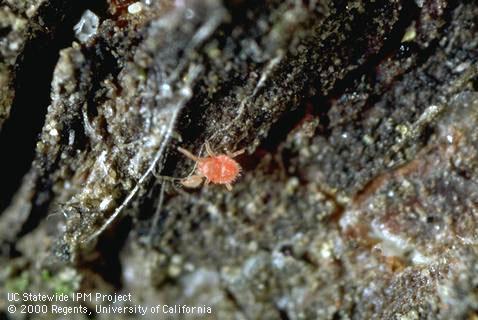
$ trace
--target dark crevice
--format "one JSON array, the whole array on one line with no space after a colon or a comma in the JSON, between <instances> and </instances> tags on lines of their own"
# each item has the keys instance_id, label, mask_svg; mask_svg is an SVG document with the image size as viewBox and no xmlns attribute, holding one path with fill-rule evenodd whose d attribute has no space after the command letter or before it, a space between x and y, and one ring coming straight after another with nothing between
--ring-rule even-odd
<instances>
[{"instance_id":1,"label":"dark crevice","mask_svg":"<svg viewBox=\"0 0 478 320\"><path fill-rule=\"evenodd\" d=\"M343 79L338 81L328 95L330 99L339 97L348 89L352 87L359 82L363 75L368 75L373 77L373 74L370 74L383 59L395 52L399 49L403 36L406 30L414 20L418 19L420 13L420 9L413 0L407 0L403 5L398 20L391 31L387 35L386 41L384 41L383 45L378 53L372 56L364 63L347 74Z\"/></svg>"},{"instance_id":2,"label":"dark crevice","mask_svg":"<svg viewBox=\"0 0 478 320\"><path fill-rule=\"evenodd\" d=\"M7 36L11 31L11 27L3 27L1 28L0 29L0 38L3 38Z\"/></svg>"},{"instance_id":3,"label":"dark crevice","mask_svg":"<svg viewBox=\"0 0 478 320\"><path fill-rule=\"evenodd\" d=\"M302 106L294 110L287 112L273 125L269 131L268 135L262 142L259 149L265 150L272 153L276 151L280 144L285 140L287 136L293 129L297 128L306 116L308 110L307 106Z\"/></svg>"},{"instance_id":4,"label":"dark crevice","mask_svg":"<svg viewBox=\"0 0 478 320\"><path fill-rule=\"evenodd\" d=\"M349 89L355 86L365 74L371 78L370 70L375 70L375 67L386 57L394 53L399 49L402 37L410 24L419 17L420 10L413 1L407 0L403 7L398 20L378 53L372 56L364 63L350 72L342 79L337 82L326 98L320 93L313 94L302 107L287 113L273 125L267 137L261 145L261 147L268 151L274 151L286 138L289 133L300 125L305 120L311 116L319 117L320 121L318 132L327 136L330 132L330 120L328 115L331 105L330 101L342 95ZM310 87L320 87L317 84Z\"/></svg>"},{"instance_id":5,"label":"dark crevice","mask_svg":"<svg viewBox=\"0 0 478 320\"><path fill-rule=\"evenodd\" d=\"M417 70L421 65L425 64L428 60L436 51L440 45L439 44L441 37L438 37L430 41L429 45L425 48L421 48L416 42L402 43L399 48L395 53L396 59L406 59L404 58L414 55L416 60L413 69ZM442 16L444 21L443 25L439 28L438 33L440 35L446 34L446 30L450 27L452 20L452 16L459 3L456 1L450 1ZM380 91L375 93L368 98L364 111L368 110L372 106L382 98L384 92ZM394 78L394 82L401 80L408 70L405 71ZM430 77L429 81L434 80L438 86L442 79L431 79ZM418 23L420 23L418 18Z\"/></svg>"},{"instance_id":6,"label":"dark crevice","mask_svg":"<svg viewBox=\"0 0 478 320\"><path fill-rule=\"evenodd\" d=\"M282 309L278 309L279 315L281 320L290 320L289 316L288 315L286 310Z\"/></svg>"},{"instance_id":7,"label":"dark crevice","mask_svg":"<svg viewBox=\"0 0 478 320\"><path fill-rule=\"evenodd\" d=\"M107 282L119 290L122 286L122 264L120 260L120 253L125 245L132 227L132 219L128 217L120 221L114 228L113 228L100 237L95 252L96 259L81 261L79 268L85 268L99 275Z\"/></svg>"},{"instance_id":8,"label":"dark crevice","mask_svg":"<svg viewBox=\"0 0 478 320\"><path fill-rule=\"evenodd\" d=\"M244 316L247 318L247 313L245 309L241 304L235 295L230 289L225 286L224 285L223 289L227 300L228 299L236 309L238 311Z\"/></svg>"},{"instance_id":9,"label":"dark crevice","mask_svg":"<svg viewBox=\"0 0 478 320\"><path fill-rule=\"evenodd\" d=\"M92 72L95 76L88 96L88 114L92 117L96 117L98 113L96 106L107 100L106 94L106 90L102 88L102 83L110 74L113 79L116 79L120 71L120 67L117 60L114 56L111 49L105 39L99 38L93 46L88 48L83 52L87 60L92 61ZM120 87L119 83L116 87Z\"/></svg>"},{"instance_id":10,"label":"dark crevice","mask_svg":"<svg viewBox=\"0 0 478 320\"><path fill-rule=\"evenodd\" d=\"M427 62L430 57L434 54L439 46L440 37L438 37L430 41L429 45L425 48L421 48L417 43L413 42L401 43L398 49L394 52L395 58L399 60L414 56L416 60L411 70L416 70L421 66ZM445 23L440 28L438 32L440 35L445 34L451 23L453 12L458 5L456 2L451 2L442 16ZM373 106L381 99L383 98L383 92L389 89L390 85L371 94L363 108L361 110L362 115ZM395 76L392 83L402 80L409 70L405 70L402 72ZM434 80L436 85L440 85L441 79L431 79L430 77L429 81ZM373 84L375 81L371 79L369 83Z\"/></svg>"},{"instance_id":11,"label":"dark crevice","mask_svg":"<svg viewBox=\"0 0 478 320\"><path fill-rule=\"evenodd\" d=\"M98 2L92 1L77 1L65 3L64 1L57 0L46 3L38 9L38 16L31 20L42 21L42 28L33 22L29 30L31 40L27 42L24 49L15 66L16 76L14 83L15 95L12 105L10 115L0 133L0 145L4 151L4 156L0 158L0 167L6 174L2 175L3 189L0 195L0 213L10 204L13 196L20 186L23 178L30 168L34 158L36 145L39 135L44 124L47 108L50 103L51 82L58 59L60 50L70 46L76 40L73 28L90 4L93 8L100 8ZM48 200L42 201L34 200L32 211L20 234L25 234L34 229L46 214L49 204ZM45 179L40 178L35 198L48 199L51 191L51 183Z\"/></svg>"}]
</instances>

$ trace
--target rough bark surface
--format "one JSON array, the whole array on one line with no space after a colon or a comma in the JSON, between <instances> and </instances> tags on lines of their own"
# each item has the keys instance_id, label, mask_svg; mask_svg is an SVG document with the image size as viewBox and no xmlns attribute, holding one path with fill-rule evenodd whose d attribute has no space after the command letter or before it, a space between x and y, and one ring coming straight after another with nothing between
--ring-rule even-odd
<instances>
[{"instance_id":1,"label":"rough bark surface","mask_svg":"<svg viewBox=\"0 0 478 320\"><path fill-rule=\"evenodd\" d=\"M0 165L6 176L0 202L0 310L6 310L6 292L132 292L135 303L150 305L162 304L211 305L214 319L475 319L477 307L478 220L478 5L473 1L432 0L416 1L180 0L132 2L128 0L86 1L0 1L0 145L3 155ZM179 179L189 175L195 164L176 150L180 146L204 156L206 140L218 152L247 149L238 159L244 170L230 193L223 186L211 185L192 190L182 187ZM110 315L96 314L94 319L109 319ZM56 319L51 313L37 318ZM178 318L195 318L182 313ZM13 319L27 319L16 313Z\"/></svg>"}]
</instances>

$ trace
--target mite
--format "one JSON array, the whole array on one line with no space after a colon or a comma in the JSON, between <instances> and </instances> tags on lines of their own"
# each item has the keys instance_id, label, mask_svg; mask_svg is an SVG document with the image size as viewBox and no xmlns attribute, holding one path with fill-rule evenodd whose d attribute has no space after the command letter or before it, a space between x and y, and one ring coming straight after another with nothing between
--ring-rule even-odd
<instances>
[{"instance_id":1,"label":"mite","mask_svg":"<svg viewBox=\"0 0 478 320\"><path fill-rule=\"evenodd\" d=\"M188 188L197 188L205 181L206 186L210 183L224 185L230 192L232 189L232 183L239 177L241 170L241 166L233 159L237 156L244 153L244 149L232 153L220 154L215 154L207 141L205 145L208 156L206 157L198 157L194 155L189 151L178 146L178 151L187 157L195 161L197 166L194 174L182 179L181 184Z\"/></svg>"}]
</instances>

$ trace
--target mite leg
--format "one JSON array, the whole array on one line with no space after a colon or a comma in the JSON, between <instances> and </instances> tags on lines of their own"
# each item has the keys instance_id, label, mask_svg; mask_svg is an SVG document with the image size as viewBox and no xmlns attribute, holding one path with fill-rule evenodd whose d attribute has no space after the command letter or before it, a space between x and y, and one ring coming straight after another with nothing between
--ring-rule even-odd
<instances>
[{"instance_id":1,"label":"mite leg","mask_svg":"<svg viewBox=\"0 0 478 320\"><path fill-rule=\"evenodd\" d=\"M225 186L228 191L232 191L232 185L228 183L226 184L225 185Z\"/></svg>"},{"instance_id":2,"label":"mite leg","mask_svg":"<svg viewBox=\"0 0 478 320\"><path fill-rule=\"evenodd\" d=\"M241 150L236 151L232 153L228 153L228 156L232 158L234 158L239 155L243 154L245 151L245 149L241 149Z\"/></svg>"},{"instance_id":3,"label":"mite leg","mask_svg":"<svg viewBox=\"0 0 478 320\"><path fill-rule=\"evenodd\" d=\"M210 157L214 157L215 155L215 154L212 149L208 141L206 141L205 144L206 151Z\"/></svg>"},{"instance_id":4,"label":"mite leg","mask_svg":"<svg viewBox=\"0 0 478 320\"><path fill-rule=\"evenodd\" d=\"M180 147L178 147L178 151L180 152L187 157L197 162L197 161L201 160L196 156L194 155L189 151Z\"/></svg>"},{"instance_id":5,"label":"mite leg","mask_svg":"<svg viewBox=\"0 0 478 320\"><path fill-rule=\"evenodd\" d=\"M193 189L197 188L201 185L203 181L203 177L202 177L198 175L191 175L191 176L181 179L180 182L184 187Z\"/></svg>"}]
</instances>

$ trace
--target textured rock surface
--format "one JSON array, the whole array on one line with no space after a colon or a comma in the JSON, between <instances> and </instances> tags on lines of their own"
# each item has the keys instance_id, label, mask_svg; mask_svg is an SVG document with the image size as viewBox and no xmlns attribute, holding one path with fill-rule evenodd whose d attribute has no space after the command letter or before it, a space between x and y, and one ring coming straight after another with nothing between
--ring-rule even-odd
<instances>
[{"instance_id":1,"label":"textured rock surface","mask_svg":"<svg viewBox=\"0 0 478 320\"><path fill-rule=\"evenodd\" d=\"M143 1L111 0L103 6L66 8L48 0L13 10L7 1L3 10L21 18L26 26L38 23L38 8L58 13L53 25L68 24L70 35L62 35L54 28L44 33L58 46L51 85L51 97L38 140L35 134L35 155L30 167L13 197L5 196L0 222L1 298L8 291L72 292L76 291L133 292L134 303L212 305L214 319L474 319L478 301L476 294L478 138L475 128L478 122L477 64L478 52L478 5L470 1L266 1ZM245 170L231 193L218 185L187 191L167 177L184 177L192 170L192 162L174 150L180 145L200 155L206 140L217 150L248 149L239 159ZM26 41L35 35L26 27L1 35L0 52L6 57L0 81L6 80L0 99L4 119L9 115L0 142L12 137L7 125L16 125L14 92L26 93L13 85L15 63L25 68L16 58L23 50L30 55L38 50L19 45L17 53L6 51L16 41ZM87 8L99 17L99 27L76 29L77 40L72 45L73 28ZM0 298L0 311L7 305Z\"/></svg>"}]
</instances>

